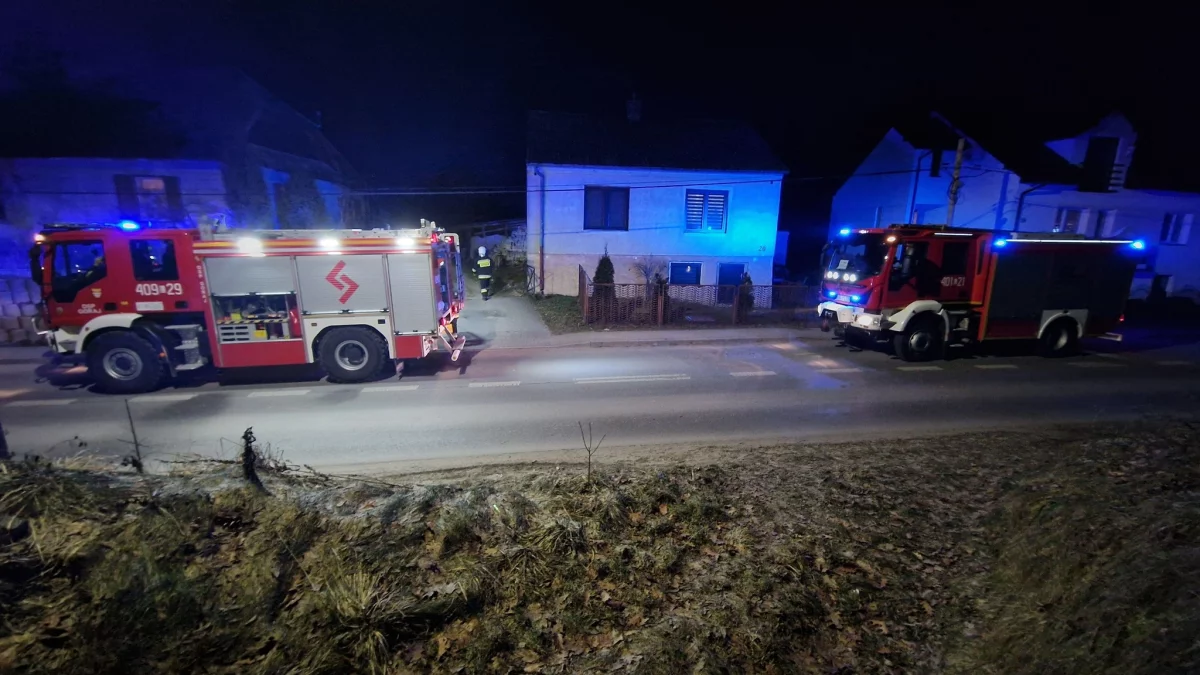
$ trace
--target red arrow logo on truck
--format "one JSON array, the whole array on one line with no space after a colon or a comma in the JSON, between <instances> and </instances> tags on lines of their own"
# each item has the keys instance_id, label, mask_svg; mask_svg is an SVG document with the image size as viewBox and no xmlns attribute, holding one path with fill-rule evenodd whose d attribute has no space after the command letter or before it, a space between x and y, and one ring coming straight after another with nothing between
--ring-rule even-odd
<instances>
[{"instance_id":1,"label":"red arrow logo on truck","mask_svg":"<svg viewBox=\"0 0 1200 675\"><path fill-rule=\"evenodd\" d=\"M344 261L339 261L326 276L325 280L337 289L344 292L339 298L339 303L346 304L360 286L348 276L342 273L345 267Z\"/></svg>"}]
</instances>

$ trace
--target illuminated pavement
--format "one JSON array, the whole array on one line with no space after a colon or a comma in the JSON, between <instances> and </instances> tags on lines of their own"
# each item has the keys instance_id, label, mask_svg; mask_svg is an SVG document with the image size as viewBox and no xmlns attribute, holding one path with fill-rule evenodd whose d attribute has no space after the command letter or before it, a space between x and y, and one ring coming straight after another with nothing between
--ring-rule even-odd
<instances>
[{"instance_id":1,"label":"illuminated pavement","mask_svg":"<svg viewBox=\"0 0 1200 675\"><path fill-rule=\"evenodd\" d=\"M1193 346L1149 352L1095 355L1053 362L1030 356L963 359L927 364L905 364L878 352L851 353L823 338L789 343L681 347L571 348L548 350L485 349L453 367L411 367L403 380L388 379L366 385L330 385L303 371L267 372L272 381L248 384L205 382L129 398L139 437L157 458L189 453L231 457L231 440L251 425L260 440L284 451L289 461L325 467L574 448L578 443L577 421L591 422L597 434L608 434L607 447L765 439L831 439L907 435L1061 422L1100 421L1151 414L1200 410L1200 351ZM69 441L78 435L92 452L121 455L130 451L124 399L90 392L82 374L8 363L0 366L0 414L12 451L59 455L77 452Z\"/></svg>"}]
</instances>

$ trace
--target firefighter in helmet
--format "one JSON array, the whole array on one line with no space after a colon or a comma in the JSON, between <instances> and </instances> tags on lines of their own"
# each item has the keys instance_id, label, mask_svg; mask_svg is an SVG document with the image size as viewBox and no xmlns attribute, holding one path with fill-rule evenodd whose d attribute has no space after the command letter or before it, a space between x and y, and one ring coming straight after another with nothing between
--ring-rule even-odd
<instances>
[{"instance_id":1,"label":"firefighter in helmet","mask_svg":"<svg viewBox=\"0 0 1200 675\"><path fill-rule=\"evenodd\" d=\"M489 297L489 291L494 267L492 259L487 256L487 252L484 246L478 247L478 257L473 266L473 270L479 280L482 298L486 302Z\"/></svg>"}]
</instances>

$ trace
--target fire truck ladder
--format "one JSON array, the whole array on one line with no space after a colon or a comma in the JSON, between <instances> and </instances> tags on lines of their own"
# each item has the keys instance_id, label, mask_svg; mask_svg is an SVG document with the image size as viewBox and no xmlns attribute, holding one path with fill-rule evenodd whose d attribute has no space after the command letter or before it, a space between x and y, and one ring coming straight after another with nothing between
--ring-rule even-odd
<instances>
[{"instance_id":1,"label":"fire truck ladder","mask_svg":"<svg viewBox=\"0 0 1200 675\"><path fill-rule=\"evenodd\" d=\"M182 362L173 365L174 370L179 371L195 370L206 365L207 361L200 353L200 337L203 327L197 324L167 325L167 329L177 332L181 343L173 348L177 351L182 352Z\"/></svg>"}]
</instances>

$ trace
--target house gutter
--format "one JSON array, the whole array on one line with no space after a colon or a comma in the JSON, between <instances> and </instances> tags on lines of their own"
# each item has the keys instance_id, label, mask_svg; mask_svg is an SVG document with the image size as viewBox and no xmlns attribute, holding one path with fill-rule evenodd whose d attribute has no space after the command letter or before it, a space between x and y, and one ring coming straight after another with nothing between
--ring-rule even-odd
<instances>
[{"instance_id":1,"label":"house gutter","mask_svg":"<svg viewBox=\"0 0 1200 675\"><path fill-rule=\"evenodd\" d=\"M1020 231L1021 219L1025 197L1033 192L1042 188L1046 187L1049 183L1040 183L1032 186L1021 192L1018 198L1014 219L1014 226L1012 231L1016 232Z\"/></svg>"},{"instance_id":2,"label":"house gutter","mask_svg":"<svg viewBox=\"0 0 1200 675\"><path fill-rule=\"evenodd\" d=\"M546 236L545 230L546 222L545 214L546 202L546 179L541 166L536 166L534 172L540 179L539 203L539 294L545 296L545 252L544 252Z\"/></svg>"}]
</instances>

